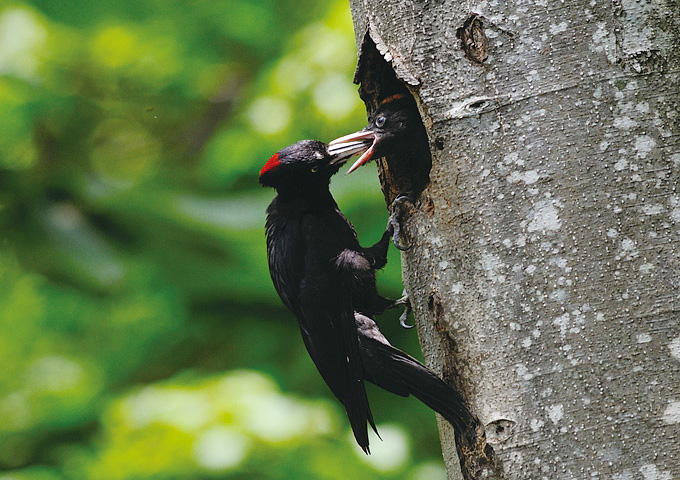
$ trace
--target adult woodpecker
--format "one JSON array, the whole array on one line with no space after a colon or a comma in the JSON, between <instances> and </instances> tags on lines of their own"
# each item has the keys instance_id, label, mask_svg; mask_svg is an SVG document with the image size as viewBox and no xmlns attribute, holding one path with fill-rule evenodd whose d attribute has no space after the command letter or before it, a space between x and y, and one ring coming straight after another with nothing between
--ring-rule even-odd
<instances>
[{"instance_id":1,"label":"adult woodpecker","mask_svg":"<svg viewBox=\"0 0 680 480\"><path fill-rule=\"evenodd\" d=\"M305 345L321 376L346 410L356 441L365 452L369 453L368 424L377 432L366 393L364 379L402 397L412 394L446 418L460 433L477 422L458 393L416 360L390 345L371 319L396 303L378 295L374 273L385 265L391 229L390 224L379 242L368 248L361 247L353 227L339 210L329 190L330 179L350 156L367 147L362 142L346 143L343 150L330 155L324 142L305 140L285 148L270 158L260 172L260 184L277 189L277 195L269 206L266 224L267 248L270 272L276 290L283 302L297 318Z\"/></svg>"}]
</instances>

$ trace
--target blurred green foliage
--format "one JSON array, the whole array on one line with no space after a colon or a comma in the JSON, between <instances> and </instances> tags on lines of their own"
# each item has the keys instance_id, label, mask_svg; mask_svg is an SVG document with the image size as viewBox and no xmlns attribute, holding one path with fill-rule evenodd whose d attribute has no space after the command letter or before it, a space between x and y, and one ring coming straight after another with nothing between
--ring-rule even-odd
<instances>
[{"instance_id":1,"label":"blurred green foliage","mask_svg":"<svg viewBox=\"0 0 680 480\"><path fill-rule=\"evenodd\" d=\"M273 291L267 268L263 229L265 209L274 192L257 186L258 169L274 151L305 137L327 140L361 127L366 117L351 80L356 58L348 6L343 2L319 3L308 0L142 1L4 1L0 7L0 229L0 480L103 479L443 479L433 414L415 400L397 398L372 389L370 393L383 440L372 440L373 455L367 458L355 447L345 417L306 355L296 324ZM333 182L333 193L367 245L379 238L387 217L373 166ZM407 351L417 352L415 333L401 331L394 315L381 320L387 335ZM396 249L380 281L382 291L395 297L401 293L399 260Z\"/></svg>"}]
</instances>

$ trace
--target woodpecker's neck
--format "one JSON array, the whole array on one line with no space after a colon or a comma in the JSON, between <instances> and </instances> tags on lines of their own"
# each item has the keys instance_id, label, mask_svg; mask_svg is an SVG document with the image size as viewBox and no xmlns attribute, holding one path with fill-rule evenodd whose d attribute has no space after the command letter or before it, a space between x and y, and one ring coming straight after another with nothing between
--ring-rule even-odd
<instances>
[{"instance_id":1,"label":"woodpecker's neck","mask_svg":"<svg viewBox=\"0 0 680 480\"><path fill-rule=\"evenodd\" d=\"M328 204L326 203L336 204L330 192L329 187L330 180L324 182L309 182L292 185L284 185L277 187L277 191L280 201L287 202L301 202L315 204Z\"/></svg>"}]
</instances>

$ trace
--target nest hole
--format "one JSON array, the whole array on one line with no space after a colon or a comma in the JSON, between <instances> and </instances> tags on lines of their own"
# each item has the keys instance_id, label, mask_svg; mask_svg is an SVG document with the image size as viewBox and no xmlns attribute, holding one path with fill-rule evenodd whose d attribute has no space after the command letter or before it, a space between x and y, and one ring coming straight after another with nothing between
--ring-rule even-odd
<instances>
[{"instance_id":1,"label":"nest hole","mask_svg":"<svg viewBox=\"0 0 680 480\"><path fill-rule=\"evenodd\" d=\"M415 129L415 140L410 147L378 160L378 172L384 196L388 207L399 194L408 193L415 201L428 183L432 163L428 137L414 94L405 83L398 78L391 64L380 53L375 43L367 32L364 38L354 82L360 85L359 93L366 106L369 118L385 98L400 94L412 100L416 118L415 124L408 127Z\"/></svg>"}]
</instances>

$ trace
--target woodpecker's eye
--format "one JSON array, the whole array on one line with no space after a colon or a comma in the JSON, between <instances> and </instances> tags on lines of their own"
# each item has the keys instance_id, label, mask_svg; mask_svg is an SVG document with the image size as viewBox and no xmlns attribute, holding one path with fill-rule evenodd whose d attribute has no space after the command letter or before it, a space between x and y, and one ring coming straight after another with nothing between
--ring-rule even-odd
<instances>
[{"instance_id":1,"label":"woodpecker's eye","mask_svg":"<svg viewBox=\"0 0 680 480\"><path fill-rule=\"evenodd\" d=\"M377 118L375 122L375 125L380 128L383 127L386 121L386 117L382 116L381 116Z\"/></svg>"},{"instance_id":2,"label":"woodpecker's eye","mask_svg":"<svg viewBox=\"0 0 680 480\"><path fill-rule=\"evenodd\" d=\"M313 173L315 173L319 171L319 167L317 166L313 167L311 169L312 174Z\"/></svg>"}]
</instances>

